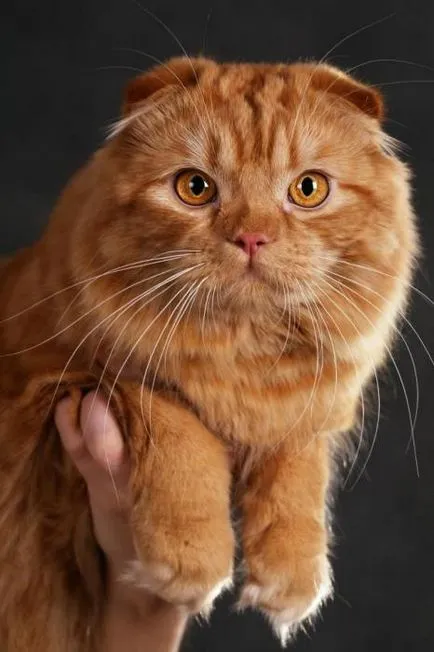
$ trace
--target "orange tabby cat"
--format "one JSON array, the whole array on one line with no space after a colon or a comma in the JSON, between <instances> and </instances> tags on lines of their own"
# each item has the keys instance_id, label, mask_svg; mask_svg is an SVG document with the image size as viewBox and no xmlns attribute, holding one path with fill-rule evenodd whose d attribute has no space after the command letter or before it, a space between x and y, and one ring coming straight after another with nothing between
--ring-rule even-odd
<instances>
[{"instance_id":1,"label":"orange tabby cat","mask_svg":"<svg viewBox=\"0 0 434 652\"><path fill-rule=\"evenodd\" d=\"M234 538L230 517L231 484L242 513L242 540L245 575L239 604L263 609L284 642L333 592L327 552L326 502L334 452L357 421L362 389L385 358L398 316L405 306L417 244L407 168L395 157L391 141L382 131L383 105L379 93L327 65L218 64L206 59L176 59L132 81L127 90L123 116L104 145L68 185L40 242L2 264L0 362L0 642L10 652L86 651L97 647L99 614L104 601L104 568L93 535L84 484L63 454L52 421L53 403L70 391L79 410L80 390L98 386L110 396L132 458L133 529L139 562L125 569L125 579L150 588L166 600L186 604L194 611L209 609L215 597L232 582Z\"/></svg>"}]
</instances>

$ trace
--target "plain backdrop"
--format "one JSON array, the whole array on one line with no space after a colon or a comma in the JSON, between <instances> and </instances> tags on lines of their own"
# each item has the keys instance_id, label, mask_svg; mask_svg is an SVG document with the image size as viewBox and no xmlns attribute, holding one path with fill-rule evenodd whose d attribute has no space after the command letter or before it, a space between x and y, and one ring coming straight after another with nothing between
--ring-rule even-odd
<instances>
[{"instance_id":1,"label":"plain backdrop","mask_svg":"<svg viewBox=\"0 0 434 652\"><path fill-rule=\"evenodd\" d=\"M132 0L21 0L3 0L0 16L1 81L0 94L0 253L10 252L33 241L42 230L61 187L103 139L108 125L118 117L122 88L128 78L154 61L181 53L181 45L191 54L201 51L220 59L284 61L300 58L320 58L330 51L327 59L345 68L357 66L356 75L383 88L388 104L387 131L405 143L404 156L415 172L414 195L425 251L415 286L433 296L434 208L433 118L434 114L434 2L379 0L359 3L343 1L237 0L143 0L159 20L151 17ZM333 555L337 594L316 625L298 637L292 649L301 652L434 651L434 505L433 368L419 338L434 351L433 306L414 291L410 319L419 336L405 323L402 332L414 359L414 366L402 338L394 353L413 413L417 399L416 371L420 385L419 416L415 434L419 466L418 478L413 450L408 445L411 431L404 391L393 363L381 378L381 419L379 432L365 473L353 487L358 474L352 474L336 505L336 543ZM235 615L232 596L220 601L209 625L195 625L184 643L186 652L270 652L281 649L259 614ZM364 430L368 446L361 456L359 470L367 456L376 414Z\"/></svg>"}]
</instances>

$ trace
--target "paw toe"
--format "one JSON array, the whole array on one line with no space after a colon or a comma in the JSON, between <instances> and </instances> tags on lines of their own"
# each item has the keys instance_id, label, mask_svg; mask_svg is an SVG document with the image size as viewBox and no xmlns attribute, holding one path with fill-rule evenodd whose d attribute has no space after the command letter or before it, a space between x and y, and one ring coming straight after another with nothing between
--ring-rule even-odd
<instances>
[{"instance_id":1,"label":"paw toe","mask_svg":"<svg viewBox=\"0 0 434 652\"><path fill-rule=\"evenodd\" d=\"M266 616L283 646L287 644L302 623L313 619L321 607L332 594L332 586L331 575L326 565L327 572L321 573L319 582L311 582L310 589L301 591L297 586L297 582L278 580L263 583L249 582L243 589L237 605L241 609L248 607L259 608Z\"/></svg>"}]
</instances>

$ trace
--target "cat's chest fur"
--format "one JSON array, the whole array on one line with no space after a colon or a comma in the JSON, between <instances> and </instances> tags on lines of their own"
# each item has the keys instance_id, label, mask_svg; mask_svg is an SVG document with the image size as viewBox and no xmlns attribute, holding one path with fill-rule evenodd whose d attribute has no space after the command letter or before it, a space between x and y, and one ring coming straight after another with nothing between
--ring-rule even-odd
<instances>
[{"instance_id":1,"label":"cat's chest fur","mask_svg":"<svg viewBox=\"0 0 434 652\"><path fill-rule=\"evenodd\" d=\"M210 430L229 442L253 445L275 442L291 428L291 397L294 393L294 386L304 371L297 356L283 350L281 341L274 346L248 346L248 340L221 346L203 345L193 353L182 352L165 364L165 381L174 386L195 411L201 420ZM272 334L267 342L272 343Z\"/></svg>"}]
</instances>

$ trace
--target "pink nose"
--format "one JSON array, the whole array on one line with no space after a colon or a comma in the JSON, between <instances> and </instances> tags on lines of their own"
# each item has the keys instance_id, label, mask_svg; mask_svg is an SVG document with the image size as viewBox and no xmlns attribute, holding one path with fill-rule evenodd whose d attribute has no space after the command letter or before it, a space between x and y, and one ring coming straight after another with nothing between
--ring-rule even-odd
<instances>
[{"instance_id":1,"label":"pink nose","mask_svg":"<svg viewBox=\"0 0 434 652\"><path fill-rule=\"evenodd\" d=\"M242 248L249 257L253 257L254 254L256 254L260 246L266 244L270 241L269 237L262 233L243 233L238 235L234 241L234 244Z\"/></svg>"}]
</instances>

